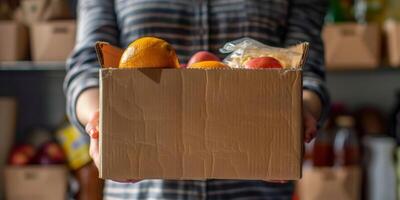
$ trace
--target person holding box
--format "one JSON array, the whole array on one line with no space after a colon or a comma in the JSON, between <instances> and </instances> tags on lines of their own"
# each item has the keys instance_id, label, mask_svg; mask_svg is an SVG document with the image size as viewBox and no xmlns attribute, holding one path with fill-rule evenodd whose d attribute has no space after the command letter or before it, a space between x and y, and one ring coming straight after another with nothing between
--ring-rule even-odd
<instances>
[{"instance_id":1,"label":"person holding box","mask_svg":"<svg viewBox=\"0 0 400 200\"><path fill-rule=\"evenodd\" d=\"M216 53L225 42L244 37L250 37L272 46L285 47L291 46L305 41L310 43L309 56L304 66L303 81L303 113L305 132L305 142L311 141L327 115L329 100L327 91L325 87L324 56L324 50L321 35L321 30L328 2L319 0L285 0L279 1L267 0L257 1L235 0L230 1L222 0L195 0L191 1L181 0L78 0L78 34L75 48L67 64L67 75L64 83L64 87L67 98L67 112L72 123L83 133L90 134L90 155L98 166L99 151L98 153L99 88L98 71L99 67L94 46L97 41L106 41L113 45L124 48L137 38L144 36L154 36L162 38L171 43L177 51L180 61L186 63L191 55L198 51L205 50ZM107 180L105 185L104 194L105 199L291 199L294 187L292 182L276 181L211 180L199 181L145 180L127 183Z\"/></svg>"}]
</instances>

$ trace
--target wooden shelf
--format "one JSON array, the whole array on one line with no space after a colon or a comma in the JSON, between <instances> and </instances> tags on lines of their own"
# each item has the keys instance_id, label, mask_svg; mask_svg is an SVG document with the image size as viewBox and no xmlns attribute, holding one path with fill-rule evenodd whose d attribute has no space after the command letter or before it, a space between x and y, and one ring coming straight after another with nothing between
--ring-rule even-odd
<instances>
[{"instance_id":1,"label":"wooden shelf","mask_svg":"<svg viewBox=\"0 0 400 200\"><path fill-rule=\"evenodd\" d=\"M329 74L339 74L337 75L344 74L363 74L382 73L400 73L400 67L397 68L393 67L377 67L379 68L369 69L351 69L333 70L327 70L326 73Z\"/></svg>"},{"instance_id":2,"label":"wooden shelf","mask_svg":"<svg viewBox=\"0 0 400 200\"><path fill-rule=\"evenodd\" d=\"M65 62L41 62L21 61L16 61L11 62L0 62L0 71L65 71L66 69L65 64L66 66Z\"/></svg>"}]
</instances>

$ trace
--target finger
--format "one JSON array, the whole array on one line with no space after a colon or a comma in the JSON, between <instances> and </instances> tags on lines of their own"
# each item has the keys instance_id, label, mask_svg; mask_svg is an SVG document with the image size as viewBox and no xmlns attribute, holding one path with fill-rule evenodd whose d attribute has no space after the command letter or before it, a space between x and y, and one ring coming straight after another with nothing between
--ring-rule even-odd
<instances>
[{"instance_id":1,"label":"finger","mask_svg":"<svg viewBox=\"0 0 400 200\"><path fill-rule=\"evenodd\" d=\"M85 128L87 133L88 133L90 137L94 139L98 139L99 135L98 127L97 129L93 124L89 123L88 123Z\"/></svg>"},{"instance_id":2,"label":"finger","mask_svg":"<svg viewBox=\"0 0 400 200\"><path fill-rule=\"evenodd\" d=\"M317 132L317 123L313 116L312 116L309 114L305 114L304 118L305 130L305 142L309 143L315 136Z\"/></svg>"},{"instance_id":3,"label":"finger","mask_svg":"<svg viewBox=\"0 0 400 200\"><path fill-rule=\"evenodd\" d=\"M99 112L95 112L91 117L85 128L87 133L91 136L90 137L97 139L99 134L98 128L99 120Z\"/></svg>"},{"instance_id":4,"label":"finger","mask_svg":"<svg viewBox=\"0 0 400 200\"><path fill-rule=\"evenodd\" d=\"M99 168L99 150L98 139L90 138L90 142L89 153L97 168Z\"/></svg>"}]
</instances>

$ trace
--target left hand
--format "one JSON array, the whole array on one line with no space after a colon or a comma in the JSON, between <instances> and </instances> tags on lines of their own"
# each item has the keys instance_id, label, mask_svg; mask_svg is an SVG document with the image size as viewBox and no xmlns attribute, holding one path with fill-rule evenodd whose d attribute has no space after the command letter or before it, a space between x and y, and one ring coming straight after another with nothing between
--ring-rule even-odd
<instances>
[{"instance_id":1,"label":"left hand","mask_svg":"<svg viewBox=\"0 0 400 200\"><path fill-rule=\"evenodd\" d=\"M316 118L307 105L307 103L306 102L303 106L303 117L304 135L304 141L308 143L313 139L317 133L317 120ZM277 183L283 184L288 182L289 181L281 180L270 180L266 182ZM308 102L310 101L305 101Z\"/></svg>"},{"instance_id":2,"label":"left hand","mask_svg":"<svg viewBox=\"0 0 400 200\"><path fill-rule=\"evenodd\" d=\"M317 130L317 120L311 112L305 105L303 108L303 115L304 133L304 141L307 143L311 142L312 139L316 136Z\"/></svg>"},{"instance_id":3,"label":"left hand","mask_svg":"<svg viewBox=\"0 0 400 200\"><path fill-rule=\"evenodd\" d=\"M303 90L303 117L304 137L304 141L307 143L311 142L314 137L316 136L317 132L317 122L320 117L322 108L322 104L320 99L318 95L314 92L309 90Z\"/></svg>"}]
</instances>

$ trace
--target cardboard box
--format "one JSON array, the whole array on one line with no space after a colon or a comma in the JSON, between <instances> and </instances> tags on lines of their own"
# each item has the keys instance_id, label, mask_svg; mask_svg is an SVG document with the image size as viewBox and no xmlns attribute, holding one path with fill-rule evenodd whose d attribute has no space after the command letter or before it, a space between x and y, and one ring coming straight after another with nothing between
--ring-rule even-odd
<instances>
[{"instance_id":1,"label":"cardboard box","mask_svg":"<svg viewBox=\"0 0 400 200\"><path fill-rule=\"evenodd\" d=\"M298 190L300 199L305 200L339 200L359 200L361 196L361 168L357 167L339 168L331 168L328 167L324 168L309 168L303 170L303 178L299 181L298 186Z\"/></svg>"},{"instance_id":2,"label":"cardboard box","mask_svg":"<svg viewBox=\"0 0 400 200\"><path fill-rule=\"evenodd\" d=\"M23 24L13 21L0 21L0 31L1 35L0 40L0 61L12 61L23 60L27 59L29 47L28 38L28 33L27 29Z\"/></svg>"},{"instance_id":3,"label":"cardboard box","mask_svg":"<svg viewBox=\"0 0 400 200\"><path fill-rule=\"evenodd\" d=\"M387 48L389 65L393 67L400 67L400 23L392 21L387 21L384 26L385 33L386 39L386 46Z\"/></svg>"},{"instance_id":4,"label":"cardboard box","mask_svg":"<svg viewBox=\"0 0 400 200\"><path fill-rule=\"evenodd\" d=\"M16 127L16 121L17 105L16 100L12 97L0 97L0 139L1 143L0 148L0 172L4 172L7 162L8 155L14 139ZM4 199L4 195L5 191L4 186L4 178L3 173L0 177L0 199Z\"/></svg>"},{"instance_id":5,"label":"cardboard box","mask_svg":"<svg viewBox=\"0 0 400 200\"><path fill-rule=\"evenodd\" d=\"M67 169L63 166L28 166L26 167L9 167L5 170L6 188L6 199L9 200L62 200L66 199L67 191Z\"/></svg>"},{"instance_id":6,"label":"cardboard box","mask_svg":"<svg viewBox=\"0 0 400 200\"><path fill-rule=\"evenodd\" d=\"M109 68L117 66L123 51L100 42L97 46L100 62L103 67L100 72L100 177L107 179L180 179L188 180L223 179L286 180L301 178L303 136L302 119L302 69L273 69L259 70L237 69L206 70L190 69L123 69ZM304 63L304 56L298 63ZM301 45L305 50L307 45Z\"/></svg>"},{"instance_id":7,"label":"cardboard box","mask_svg":"<svg viewBox=\"0 0 400 200\"><path fill-rule=\"evenodd\" d=\"M344 23L342 24L330 24L325 26L323 33L323 38L325 46L325 54L326 68L329 70L362 69L372 69L380 66L381 58L381 39L380 26L373 24L367 24Z\"/></svg>"},{"instance_id":8,"label":"cardboard box","mask_svg":"<svg viewBox=\"0 0 400 200\"><path fill-rule=\"evenodd\" d=\"M31 42L32 61L65 61L71 52L74 47L75 43L76 26L75 21L71 20L66 20L62 21L58 21L44 22L36 23L32 25L31 33L31 37L32 43Z\"/></svg>"}]
</instances>

